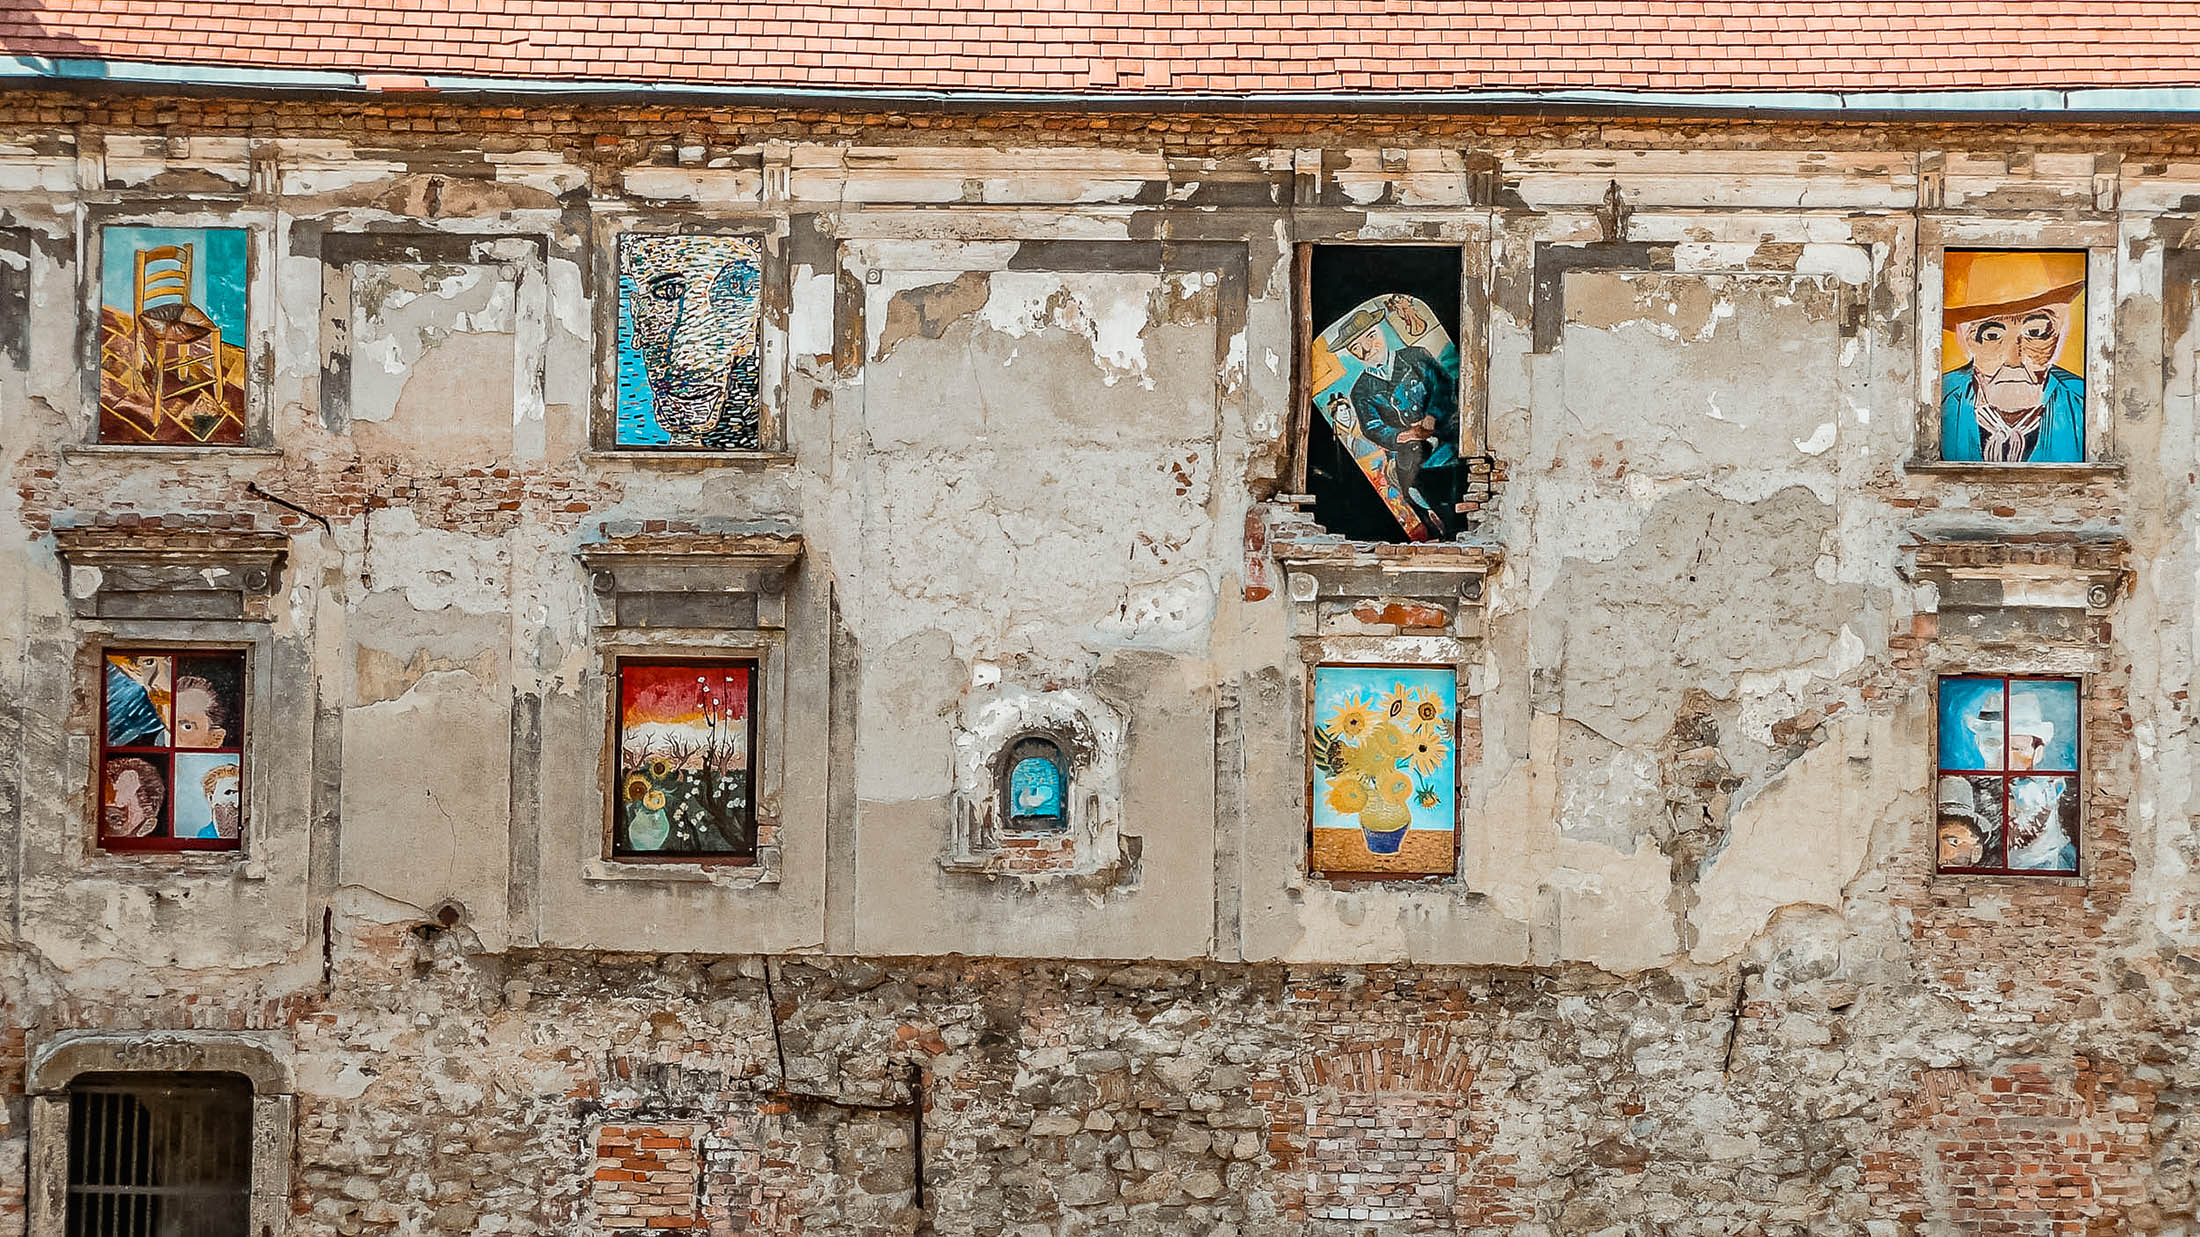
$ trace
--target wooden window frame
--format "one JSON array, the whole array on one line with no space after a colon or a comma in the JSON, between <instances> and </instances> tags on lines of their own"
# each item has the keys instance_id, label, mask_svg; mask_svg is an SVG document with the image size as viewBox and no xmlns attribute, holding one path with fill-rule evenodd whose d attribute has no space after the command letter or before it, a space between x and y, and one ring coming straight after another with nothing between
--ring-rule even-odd
<instances>
[{"instance_id":1,"label":"wooden window frame","mask_svg":"<svg viewBox=\"0 0 2200 1237\"><path fill-rule=\"evenodd\" d=\"M2086 850L2083 838L2084 742L2084 679L2064 674L2017 674L1982 672L1950 672L1937 676L1934 699L1934 788L1933 863L1935 875L1968 876L2073 877L2085 872ZM2078 826L2070 837L2075 862L2071 868L2021 868L2009 866L2011 817L2009 807L2011 782L2020 778L2065 778L2080 809ZM2008 757L2011 684L2025 682L2068 683L2077 691L2076 731L2073 736L2073 769L2013 771L2007 767ZM1995 778L2000 785L2003 862L2001 866L1941 867L1938 852L1938 783L1942 777ZM1943 720L1940 697L1948 680L1999 680L2001 687L2003 725L2000 769L1961 769L1941 765L1941 727Z\"/></svg>"},{"instance_id":2,"label":"wooden window frame","mask_svg":"<svg viewBox=\"0 0 2200 1237\"><path fill-rule=\"evenodd\" d=\"M668 863L749 866L757 863L760 849L758 800L760 796L759 754L761 749L761 682L765 664L763 655L713 657L634 655L613 656L608 714L607 761L609 780L604 827L604 856L610 862L620 864ZM629 666L670 668L745 669L747 677L745 771L749 777L744 806L748 847L747 851L621 851L618 842L618 817L623 801L622 727L625 673Z\"/></svg>"}]
</instances>

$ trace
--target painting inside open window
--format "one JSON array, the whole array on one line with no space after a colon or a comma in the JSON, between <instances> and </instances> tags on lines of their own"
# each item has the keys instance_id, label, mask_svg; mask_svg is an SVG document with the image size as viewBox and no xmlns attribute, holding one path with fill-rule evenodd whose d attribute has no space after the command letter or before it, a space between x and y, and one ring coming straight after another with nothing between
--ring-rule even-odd
<instances>
[{"instance_id":1,"label":"painting inside open window","mask_svg":"<svg viewBox=\"0 0 2200 1237\"><path fill-rule=\"evenodd\" d=\"M103 229L99 321L99 441L107 443L186 444L240 444L246 439L248 232L237 228L163 228L111 226Z\"/></svg>"},{"instance_id":2,"label":"painting inside open window","mask_svg":"<svg viewBox=\"0 0 2200 1237\"><path fill-rule=\"evenodd\" d=\"M101 844L115 850L235 849L240 843L244 821L245 654L240 651L109 649L103 656L101 749L99 775Z\"/></svg>"},{"instance_id":3,"label":"painting inside open window","mask_svg":"<svg viewBox=\"0 0 2200 1237\"><path fill-rule=\"evenodd\" d=\"M1003 816L1012 831L1055 831L1067 826L1068 763L1059 744L1048 738L1033 736L1018 740L1006 753Z\"/></svg>"},{"instance_id":4,"label":"painting inside open window","mask_svg":"<svg viewBox=\"0 0 2200 1237\"><path fill-rule=\"evenodd\" d=\"M1940 683L1938 776L1936 786L1936 866L1942 872L2075 872L2079 865L2079 684L2073 679L1964 676L1943 678Z\"/></svg>"},{"instance_id":5,"label":"painting inside open window","mask_svg":"<svg viewBox=\"0 0 2200 1237\"><path fill-rule=\"evenodd\" d=\"M755 751L756 662L751 661L621 661L617 674L617 771L612 832L612 853L619 858L753 858L756 842L751 773Z\"/></svg>"},{"instance_id":6,"label":"painting inside open window","mask_svg":"<svg viewBox=\"0 0 2200 1237\"><path fill-rule=\"evenodd\" d=\"M619 241L616 445L623 448L757 449L760 445L760 303L762 245L756 237L628 234Z\"/></svg>"},{"instance_id":7,"label":"painting inside open window","mask_svg":"<svg viewBox=\"0 0 2200 1237\"><path fill-rule=\"evenodd\" d=\"M1314 406L1307 420L1307 483L1315 498L1316 518L1328 531L1363 540L1416 542L1448 539L1456 533L1463 468L1460 453L1459 356L1455 342L1461 278L1460 251L1452 247L1325 245L1314 247L1309 268L1311 325L1304 387Z\"/></svg>"},{"instance_id":8,"label":"painting inside open window","mask_svg":"<svg viewBox=\"0 0 2200 1237\"><path fill-rule=\"evenodd\" d=\"M1948 251L1944 255L1941 427L1943 459L2005 464L2082 462L2086 401L2084 308L2087 256L2084 251Z\"/></svg>"},{"instance_id":9,"label":"painting inside open window","mask_svg":"<svg viewBox=\"0 0 2200 1237\"><path fill-rule=\"evenodd\" d=\"M1342 665L1316 666L1313 688L1310 867L1324 875L1407 876L1450 875L1456 868L1456 673L1450 668Z\"/></svg>"}]
</instances>

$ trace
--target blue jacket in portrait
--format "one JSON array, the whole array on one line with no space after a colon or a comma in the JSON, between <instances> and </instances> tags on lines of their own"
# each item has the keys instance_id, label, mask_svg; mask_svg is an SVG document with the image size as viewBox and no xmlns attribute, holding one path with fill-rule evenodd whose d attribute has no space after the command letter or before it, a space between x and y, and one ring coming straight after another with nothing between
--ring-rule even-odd
<instances>
[{"instance_id":1,"label":"blue jacket in portrait","mask_svg":"<svg viewBox=\"0 0 2200 1237\"><path fill-rule=\"evenodd\" d=\"M2085 379L2058 366L2050 370L2045 386L2045 415L2035 444L2025 463L2075 463L2084 460ZM1942 459L1957 461L1976 461L1982 459L1982 440L1976 417L1976 379L1972 366L1944 374L1941 408Z\"/></svg>"},{"instance_id":2,"label":"blue jacket in portrait","mask_svg":"<svg viewBox=\"0 0 2200 1237\"><path fill-rule=\"evenodd\" d=\"M1427 462L1430 466L1446 464L1454 457L1450 445L1457 436L1457 410L1453 378L1429 352L1413 345L1396 349L1388 374L1369 369L1358 374L1349 394L1360 416L1362 433L1387 450L1396 451L1399 434L1428 416L1437 420L1435 446Z\"/></svg>"}]
</instances>

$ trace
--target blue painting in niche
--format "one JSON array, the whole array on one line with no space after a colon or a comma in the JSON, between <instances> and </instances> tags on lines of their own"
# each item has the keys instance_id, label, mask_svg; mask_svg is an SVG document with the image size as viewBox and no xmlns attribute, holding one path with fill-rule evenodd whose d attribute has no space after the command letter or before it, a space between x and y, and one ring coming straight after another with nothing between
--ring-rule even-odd
<instances>
[{"instance_id":1,"label":"blue painting in niche","mask_svg":"<svg viewBox=\"0 0 2200 1237\"><path fill-rule=\"evenodd\" d=\"M1011 816L1016 819L1036 818L1057 821L1063 817L1064 786L1061 770L1055 762L1047 758L1033 756L1019 760L1012 768L1009 781Z\"/></svg>"}]
</instances>

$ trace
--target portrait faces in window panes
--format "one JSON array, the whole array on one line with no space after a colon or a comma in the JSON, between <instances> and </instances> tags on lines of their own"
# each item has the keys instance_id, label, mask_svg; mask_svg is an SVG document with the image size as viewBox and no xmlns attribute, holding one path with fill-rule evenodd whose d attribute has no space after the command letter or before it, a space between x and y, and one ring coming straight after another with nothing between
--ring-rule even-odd
<instances>
[{"instance_id":1,"label":"portrait faces in window panes","mask_svg":"<svg viewBox=\"0 0 2200 1237\"><path fill-rule=\"evenodd\" d=\"M1943 459L1992 463L2070 463L2083 461L2086 394L2083 306L2086 284L2086 254L2082 251L2018 252L1948 250L1944 255L1942 426Z\"/></svg>"},{"instance_id":2,"label":"portrait faces in window panes","mask_svg":"<svg viewBox=\"0 0 2200 1237\"><path fill-rule=\"evenodd\" d=\"M1940 680L1938 777L1936 783L1936 864L1942 871L2074 872L2078 862L2079 683L2069 679L1962 676Z\"/></svg>"},{"instance_id":3,"label":"portrait faces in window panes","mask_svg":"<svg viewBox=\"0 0 2200 1237\"><path fill-rule=\"evenodd\" d=\"M244 815L244 655L239 652L111 650L103 655L99 827L102 844L119 849L218 849L235 846L242 835Z\"/></svg>"}]
</instances>

